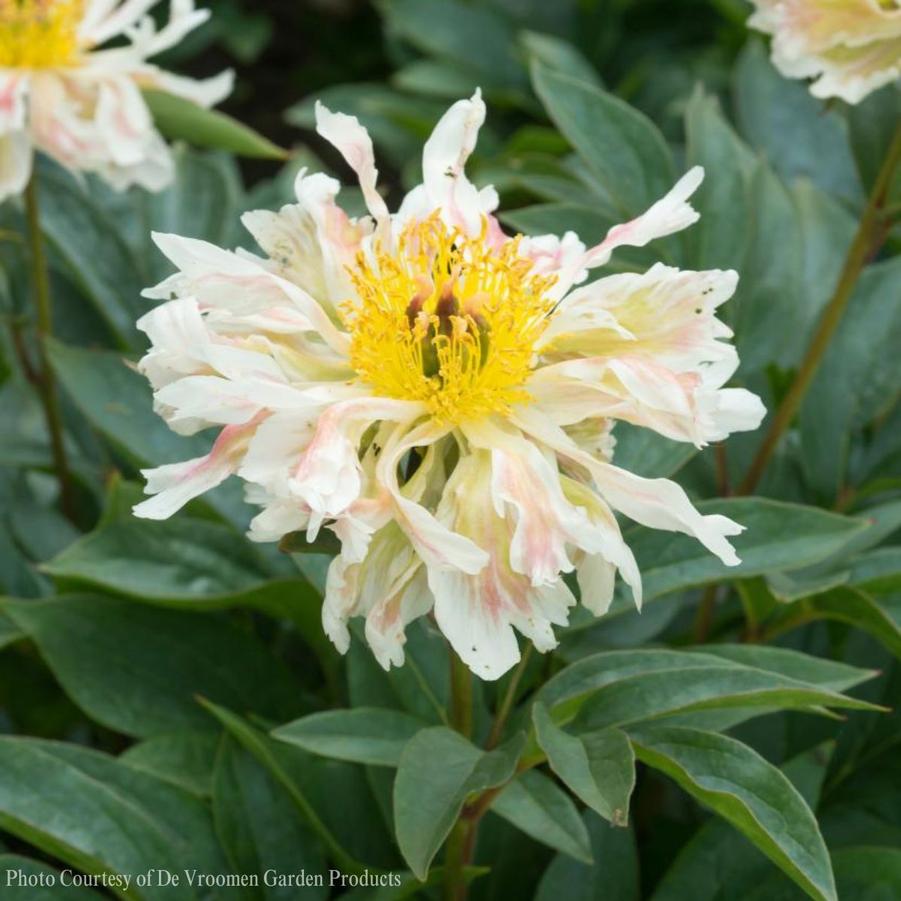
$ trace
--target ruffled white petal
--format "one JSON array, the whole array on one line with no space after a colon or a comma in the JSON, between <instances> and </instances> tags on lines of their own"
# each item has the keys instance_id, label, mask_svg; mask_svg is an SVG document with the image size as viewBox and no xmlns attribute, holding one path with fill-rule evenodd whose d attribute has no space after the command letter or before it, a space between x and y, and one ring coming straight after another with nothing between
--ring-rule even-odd
<instances>
[{"instance_id":1,"label":"ruffled white petal","mask_svg":"<svg viewBox=\"0 0 901 901\"><path fill-rule=\"evenodd\" d=\"M480 89L468 100L458 101L444 114L424 146L423 155L423 185L430 207L440 209L447 224L453 227L459 227L469 234L477 234L481 226L484 199L465 175L464 167L476 144L478 133L484 121L486 112ZM494 198L488 197L488 203L492 202Z\"/></svg>"},{"instance_id":2,"label":"ruffled white petal","mask_svg":"<svg viewBox=\"0 0 901 901\"><path fill-rule=\"evenodd\" d=\"M334 113L327 109L322 103L317 101L315 111L317 132L336 147L357 175L368 209L377 222L387 224L389 213L384 200L377 190L377 182L378 172L375 166L373 145L369 134L356 118L340 113Z\"/></svg>"},{"instance_id":3,"label":"ruffled white petal","mask_svg":"<svg viewBox=\"0 0 901 901\"><path fill-rule=\"evenodd\" d=\"M750 26L773 35L771 60L783 75L794 78L814 78L810 93L823 98L838 97L853 105L860 102L871 92L901 77L901 9L895 4L885 4L875 0L834 0L826 4L818 0L753 0L755 11L749 19Z\"/></svg>"},{"instance_id":4,"label":"ruffled white petal","mask_svg":"<svg viewBox=\"0 0 901 901\"><path fill-rule=\"evenodd\" d=\"M241 426L231 426L222 430L208 456L141 471L147 481L145 491L154 496L136 505L133 509L135 515L142 518L160 520L168 518L193 499L217 486L237 470L240 460L240 456L256 423Z\"/></svg>"}]
</instances>

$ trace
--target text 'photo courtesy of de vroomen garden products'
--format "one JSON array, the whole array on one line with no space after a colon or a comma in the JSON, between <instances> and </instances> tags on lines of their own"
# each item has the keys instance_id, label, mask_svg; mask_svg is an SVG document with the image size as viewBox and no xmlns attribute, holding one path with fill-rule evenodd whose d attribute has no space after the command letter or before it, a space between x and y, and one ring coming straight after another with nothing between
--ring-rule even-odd
<instances>
[{"instance_id":1,"label":"text 'photo courtesy of de vroomen garden products'","mask_svg":"<svg viewBox=\"0 0 901 901\"><path fill-rule=\"evenodd\" d=\"M804 901L898 901L901 883L901 1L887 0L0 0L0 901Z\"/></svg>"}]
</instances>

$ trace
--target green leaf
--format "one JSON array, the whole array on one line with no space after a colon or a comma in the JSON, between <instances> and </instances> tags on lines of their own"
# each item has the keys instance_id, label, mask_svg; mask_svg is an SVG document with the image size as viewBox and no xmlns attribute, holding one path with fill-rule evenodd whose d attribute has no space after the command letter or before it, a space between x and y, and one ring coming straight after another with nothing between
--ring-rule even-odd
<instances>
[{"instance_id":1,"label":"green leaf","mask_svg":"<svg viewBox=\"0 0 901 901\"><path fill-rule=\"evenodd\" d=\"M901 546L882 547L859 556L850 561L849 584L869 592L881 594L901 590Z\"/></svg>"},{"instance_id":2,"label":"green leaf","mask_svg":"<svg viewBox=\"0 0 901 901\"><path fill-rule=\"evenodd\" d=\"M177 435L153 412L152 393L148 382L130 367L122 356L116 353L70 347L50 339L47 343L51 365L62 387L93 427L128 457L139 464L161 465L208 454L211 446L210 438L199 435L188 438ZM206 495L204 500L231 522L243 528L249 519L249 511L237 484L227 484Z\"/></svg>"},{"instance_id":3,"label":"green leaf","mask_svg":"<svg viewBox=\"0 0 901 901\"><path fill-rule=\"evenodd\" d=\"M597 205L590 205L570 201L566 202L543 203L502 212L500 216L503 222L518 232L529 235L539 235L551 233L562 233L568 230L576 232L583 241L590 245L602 241L611 227L617 224L619 220L615 213L608 211ZM586 189L582 188L583 198Z\"/></svg>"},{"instance_id":4,"label":"green leaf","mask_svg":"<svg viewBox=\"0 0 901 901\"><path fill-rule=\"evenodd\" d=\"M832 707L858 709L880 709L869 703L783 676L748 667L711 668L707 666L686 666L681 668L642 673L621 679L596 691L582 705L572 727L582 732L629 724L679 713L726 708L766 708L805 709L817 713L816 707Z\"/></svg>"},{"instance_id":5,"label":"green leaf","mask_svg":"<svg viewBox=\"0 0 901 901\"><path fill-rule=\"evenodd\" d=\"M791 186L803 245L803 261L801 277L803 317L801 318L803 334L811 334L822 311L834 292L841 270L857 229L857 217L848 211L847 207L805 178Z\"/></svg>"},{"instance_id":6,"label":"green leaf","mask_svg":"<svg viewBox=\"0 0 901 901\"><path fill-rule=\"evenodd\" d=\"M745 46L735 69L734 94L737 121L745 139L757 150L761 150L785 180L806 176L828 193L853 201L859 200L862 194L850 148L846 125L837 111L828 109L822 101L813 97L805 84L787 79L774 69L762 42L752 41Z\"/></svg>"},{"instance_id":7,"label":"green leaf","mask_svg":"<svg viewBox=\"0 0 901 901\"><path fill-rule=\"evenodd\" d=\"M817 619L827 619L847 623L872 635L897 657L901 658L901 625L868 594L857 589L845 587L839 587L788 606L774 621L773 626L782 630L786 623L790 624L797 619L797 625Z\"/></svg>"},{"instance_id":8,"label":"green leaf","mask_svg":"<svg viewBox=\"0 0 901 901\"><path fill-rule=\"evenodd\" d=\"M220 736L214 732L202 731L185 731L157 735L133 745L118 757L119 761L172 784L201 798L209 798L212 793L212 774L216 755L220 742Z\"/></svg>"},{"instance_id":9,"label":"green leaf","mask_svg":"<svg viewBox=\"0 0 901 901\"><path fill-rule=\"evenodd\" d=\"M727 305L725 316L736 332L736 344L742 364L743 378L762 370L775 362L785 367L796 365L803 346L796 338L808 324L808 315L803 303L802 266L804 246L799 213L787 188L776 176L764 160L760 160L751 175L750 190L754 226L735 298Z\"/></svg>"},{"instance_id":10,"label":"green leaf","mask_svg":"<svg viewBox=\"0 0 901 901\"><path fill-rule=\"evenodd\" d=\"M417 732L428 725L418 718L396 710L360 707L347 710L332 710L310 715L277 728L271 734L275 739L296 745L312 753L327 757L378 766L396 767L406 744Z\"/></svg>"},{"instance_id":11,"label":"green leaf","mask_svg":"<svg viewBox=\"0 0 901 901\"><path fill-rule=\"evenodd\" d=\"M551 709L558 723L574 716L586 699L601 688L638 675L689 668L709 669L711 681L719 681L719 669L742 669L753 668L753 672L765 671L777 678L786 677L815 689L844 690L873 677L874 671L853 667L785 649L743 645L707 645L702 650L644 649L600 652L580 659L566 667L539 689L536 699Z\"/></svg>"},{"instance_id":12,"label":"green leaf","mask_svg":"<svg viewBox=\"0 0 901 901\"><path fill-rule=\"evenodd\" d=\"M288 159L288 152L278 146L252 129L229 116L215 110L207 109L191 101L160 90L145 88L142 93L156 126L163 135L172 140L184 140L196 146L222 150L246 157L281 160Z\"/></svg>"},{"instance_id":13,"label":"green leaf","mask_svg":"<svg viewBox=\"0 0 901 901\"><path fill-rule=\"evenodd\" d=\"M522 773L507 785L492 803L491 810L534 839L576 860L590 864L592 860L589 836L584 824L572 800L549 778L534 769Z\"/></svg>"},{"instance_id":14,"label":"green leaf","mask_svg":"<svg viewBox=\"0 0 901 901\"><path fill-rule=\"evenodd\" d=\"M670 670L685 666L734 667L734 663L722 657L684 650L649 648L595 653L565 667L539 689L536 699L552 710L566 702L570 717L588 695L605 686L632 675L659 670ZM561 720L561 711L554 709L556 719Z\"/></svg>"},{"instance_id":15,"label":"green leaf","mask_svg":"<svg viewBox=\"0 0 901 901\"><path fill-rule=\"evenodd\" d=\"M630 800L635 783L635 760L629 741L624 733L616 729L605 729L573 736L556 726L546 708L540 704L533 706L533 719L538 743L547 756L551 768L573 793L592 809L616 826L627 826Z\"/></svg>"},{"instance_id":16,"label":"green leaf","mask_svg":"<svg viewBox=\"0 0 901 901\"><path fill-rule=\"evenodd\" d=\"M230 737L225 736L216 759L213 781L212 809L216 832L236 873L261 874L271 869L280 874L303 872L313 874L326 873L327 867L315 836L282 788L252 754ZM261 885L260 896L266 899L288 899L296 896L299 889ZM313 886L303 888L304 897L325 898L329 893L327 885Z\"/></svg>"},{"instance_id":17,"label":"green leaf","mask_svg":"<svg viewBox=\"0 0 901 901\"><path fill-rule=\"evenodd\" d=\"M145 211L141 222L140 245L150 264L152 280L161 280L172 272L172 265L151 240L151 232L175 233L181 236L208 241L222 247L231 247L237 242L248 244L251 240L247 232L240 227L239 217L244 201L240 172L233 158L222 154L200 153L183 145L173 147L175 166L175 179L167 189L158 193L139 195Z\"/></svg>"},{"instance_id":18,"label":"green leaf","mask_svg":"<svg viewBox=\"0 0 901 901\"><path fill-rule=\"evenodd\" d=\"M558 855L544 873L535 896L536 901L640 901L638 857L634 835L630 829L614 828L588 809L582 816L589 833L594 865L580 864L568 856Z\"/></svg>"},{"instance_id":19,"label":"green leaf","mask_svg":"<svg viewBox=\"0 0 901 901\"><path fill-rule=\"evenodd\" d=\"M524 734L492 752L483 752L457 733L444 727L433 727L419 732L407 745L401 757L394 788L394 807L397 841L406 862L418 878L425 879L433 858L453 827L468 796L503 784L512 778L524 741Z\"/></svg>"},{"instance_id":20,"label":"green leaf","mask_svg":"<svg viewBox=\"0 0 901 901\"><path fill-rule=\"evenodd\" d=\"M140 520L131 514L131 506L141 498L133 486L120 484L110 495L106 513L93 532L82 537L41 568L63 585L97 588L146 602L186 610L212 610L240 605L252 607L308 625L303 634L316 646L322 644L319 594L302 577L271 579L271 568L254 545L228 525L182 513L165 521Z\"/></svg>"},{"instance_id":21,"label":"green leaf","mask_svg":"<svg viewBox=\"0 0 901 901\"><path fill-rule=\"evenodd\" d=\"M770 876L776 876L780 885L787 885L794 890L794 885L775 868L762 853L740 833L736 831L723 819L711 818L701 826L682 848L655 888L651 901L682 901L685 897L697 901L716 901L728 897L747 897ZM781 768L813 809L816 802L819 784L826 766L824 747L818 746L792 759ZM816 790L810 793L811 782Z\"/></svg>"},{"instance_id":22,"label":"green leaf","mask_svg":"<svg viewBox=\"0 0 901 901\"><path fill-rule=\"evenodd\" d=\"M100 901L101 896L90 889L71 885L71 876L66 880L70 885L62 886L60 872L44 863L14 854L0 854L0 885L7 889L10 895L17 895L30 901ZM29 883L29 879L40 880L42 884Z\"/></svg>"},{"instance_id":23,"label":"green leaf","mask_svg":"<svg viewBox=\"0 0 901 901\"><path fill-rule=\"evenodd\" d=\"M527 85L527 78L523 67L517 56L511 24L489 7L452 0L384 0L382 5L387 25L392 33L406 40L427 54L449 62L456 67L477 75L484 89L508 99L522 99Z\"/></svg>"},{"instance_id":24,"label":"green leaf","mask_svg":"<svg viewBox=\"0 0 901 901\"><path fill-rule=\"evenodd\" d=\"M627 218L640 214L665 194L675 182L675 168L668 146L657 128L642 114L621 100L598 88L551 69L538 62L533 62L531 68L534 87L548 114L618 205L622 214Z\"/></svg>"},{"instance_id":25,"label":"green leaf","mask_svg":"<svg viewBox=\"0 0 901 901\"><path fill-rule=\"evenodd\" d=\"M62 263L68 275L95 308L124 347L134 346L140 339L134 323L147 308L139 295L145 286L140 263L122 237L120 224L105 210L99 206L90 192L70 175L57 167L44 166L40 170L40 187L39 198L42 229L55 255Z\"/></svg>"},{"instance_id":26,"label":"green leaf","mask_svg":"<svg viewBox=\"0 0 901 901\"><path fill-rule=\"evenodd\" d=\"M698 453L698 449L687 442L679 442L663 437L651 429L639 427L625 422L617 422L615 429L617 465L643 477L650 478L667 478L672 476Z\"/></svg>"},{"instance_id":27,"label":"green leaf","mask_svg":"<svg viewBox=\"0 0 901 901\"><path fill-rule=\"evenodd\" d=\"M875 182L892 140L896 123L901 117L901 92L895 84L891 84L872 94L860 103L846 107L852 149L863 184L869 191Z\"/></svg>"},{"instance_id":28,"label":"green leaf","mask_svg":"<svg viewBox=\"0 0 901 901\"><path fill-rule=\"evenodd\" d=\"M553 70L598 88L602 89L601 79L596 69L574 45L551 34L534 31L525 31L517 35L528 56L529 61L536 60L548 69Z\"/></svg>"},{"instance_id":29,"label":"green leaf","mask_svg":"<svg viewBox=\"0 0 901 901\"><path fill-rule=\"evenodd\" d=\"M274 574L297 572L275 553L274 560L227 525L183 513L162 522L135 518L130 509L143 497L138 486L114 480L109 490L104 514L94 531L68 546L62 553L41 568L54 577L60 589L99 589L156 605L183 610L209 611L239 606L259 610L271 616L291 620L319 660L321 668L329 675L335 669L338 659L321 626L321 594L309 581L297 575L290 578L270 578Z\"/></svg>"},{"instance_id":30,"label":"green leaf","mask_svg":"<svg viewBox=\"0 0 901 901\"><path fill-rule=\"evenodd\" d=\"M691 201L701 215L700 221L684 234L689 249L688 261L694 269L741 268L749 244L751 219L749 189L749 176L753 158L749 148L739 139L725 119L716 99L697 89L686 107L686 166L702 165L708 175Z\"/></svg>"},{"instance_id":31,"label":"green leaf","mask_svg":"<svg viewBox=\"0 0 901 901\"><path fill-rule=\"evenodd\" d=\"M901 896L901 852L898 848L876 847L858 847L837 850L833 856L833 864L840 897L862 901L877 901Z\"/></svg>"},{"instance_id":32,"label":"green leaf","mask_svg":"<svg viewBox=\"0 0 901 901\"><path fill-rule=\"evenodd\" d=\"M816 491L826 498L833 498L844 483L854 434L876 417L887 412L901 389L901 376L892 351L901 344L901 316L886 315L885 304L901 277L901 258L869 267L863 272L855 288L840 327L830 344L817 371L800 412L802 463L806 479Z\"/></svg>"},{"instance_id":33,"label":"green leaf","mask_svg":"<svg viewBox=\"0 0 901 901\"><path fill-rule=\"evenodd\" d=\"M733 539L741 564L727 568L695 540L684 536L637 527L629 530L626 536L641 568L645 604L674 592L719 581L739 579L770 572L800 569L829 558L855 538L866 534L867 529L879 527L860 518L841 516L821 509L762 498L740 498L702 502L696 506L702 513L721 513L745 526L745 532ZM602 621L587 618L566 630L561 643L561 653L572 660L597 647L597 635L610 628L613 620L635 610L632 600L620 594Z\"/></svg>"},{"instance_id":34,"label":"green leaf","mask_svg":"<svg viewBox=\"0 0 901 901\"><path fill-rule=\"evenodd\" d=\"M400 90L431 97L436 97L453 102L463 97L471 95L477 86L478 77L459 69L452 64L431 59L415 59L394 72L391 77L391 84Z\"/></svg>"},{"instance_id":35,"label":"green leaf","mask_svg":"<svg viewBox=\"0 0 901 901\"><path fill-rule=\"evenodd\" d=\"M331 860L345 873L360 873L394 863L395 856L362 769L340 761L324 760L306 753L299 748L275 741L230 711L202 699L202 706L248 751L260 762L286 793L322 844Z\"/></svg>"},{"instance_id":36,"label":"green leaf","mask_svg":"<svg viewBox=\"0 0 901 901\"><path fill-rule=\"evenodd\" d=\"M238 708L281 719L297 711L299 688L285 668L261 643L223 618L208 614L178 613L100 596L68 595L50 600L30 602L5 602L4 610L37 645L40 653L69 696L92 718L114 730L141 737L188 728L203 728L209 721L193 700L197 692Z\"/></svg>"},{"instance_id":37,"label":"green leaf","mask_svg":"<svg viewBox=\"0 0 901 901\"><path fill-rule=\"evenodd\" d=\"M0 613L0 649L1 649L20 640L25 637L25 634L6 614Z\"/></svg>"},{"instance_id":38,"label":"green leaf","mask_svg":"<svg viewBox=\"0 0 901 901\"><path fill-rule=\"evenodd\" d=\"M700 653L722 658L734 663L778 674L816 686L838 692L847 690L879 675L877 670L861 668L785 648L754 644L706 644L695 649Z\"/></svg>"},{"instance_id":39,"label":"green leaf","mask_svg":"<svg viewBox=\"0 0 901 901\"><path fill-rule=\"evenodd\" d=\"M133 877L152 868L163 868L179 873L186 868L220 873L227 866L214 837L209 812L199 800L162 781L139 772L103 754L77 746L3 735L0 739L0 824L4 830L83 872L94 874L107 873ZM136 891L133 882L125 897L152 899L195 899L199 896L183 881L179 887L152 886Z\"/></svg>"},{"instance_id":40,"label":"green leaf","mask_svg":"<svg viewBox=\"0 0 901 901\"><path fill-rule=\"evenodd\" d=\"M421 620L408 625L404 667L392 667L388 672L381 668L365 643L362 630L357 624L351 623L352 641L347 657L347 675L349 697L352 707L377 707L403 710L430 724L447 723L447 711L450 700L449 672L446 664L447 648L444 638L437 630L425 626Z\"/></svg>"},{"instance_id":41,"label":"green leaf","mask_svg":"<svg viewBox=\"0 0 901 901\"><path fill-rule=\"evenodd\" d=\"M827 850L813 815L801 796L784 775L747 746L729 737L688 728L656 726L633 731L630 735L638 759L669 776L700 802L731 823L813 898L834 901L837 897Z\"/></svg>"},{"instance_id":42,"label":"green leaf","mask_svg":"<svg viewBox=\"0 0 901 901\"><path fill-rule=\"evenodd\" d=\"M674 591L718 581L744 578L769 572L798 569L829 557L850 538L868 527L861 519L834 514L821 509L761 498L739 498L735 499L701 502L698 507L704 514L717 513L730 517L745 527L745 531L732 540L742 563L734 567L726 567L694 540L684 536L645 529L635 530L635 537L629 536L631 545L641 568L646 602Z\"/></svg>"}]
</instances>

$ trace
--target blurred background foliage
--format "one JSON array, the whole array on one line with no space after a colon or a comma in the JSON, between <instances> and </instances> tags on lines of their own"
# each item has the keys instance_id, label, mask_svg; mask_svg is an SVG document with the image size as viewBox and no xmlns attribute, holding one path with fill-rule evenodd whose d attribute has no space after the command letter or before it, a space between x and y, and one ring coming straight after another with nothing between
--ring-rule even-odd
<instances>
[{"instance_id":1,"label":"blurred background foliage","mask_svg":"<svg viewBox=\"0 0 901 901\"><path fill-rule=\"evenodd\" d=\"M313 100L358 116L373 134L384 185L394 202L417 180L422 142L448 103L481 87L490 110L471 168L475 182L496 184L507 229L535 233L575 230L589 243L650 205L692 164L703 164L709 176L695 199L703 220L686 234L618 255L609 271L641 271L657 259L686 268L735 267L743 274L738 295L725 309L743 358L737 381L760 393L771 410L781 399L832 290L900 106L896 88L882 90L856 109L823 105L773 70L764 44L747 31L742 0L307 0L220 0L210 21L169 55L167 65L200 76L234 65L238 87L223 109L296 153L287 167L179 148L177 182L162 195L119 194L43 165L42 220L51 255L57 336L50 355L64 395L67 443L79 499L75 523L60 515L42 413L22 360L33 359L20 208L0 207L0 394L5 426L0 437L0 590L7 595L0 617L0 855L27 855L36 871L61 860L120 871L187 861L205 868L323 868L325 859L401 867L391 832L390 771L316 756L264 733L293 717L347 704L393 708L432 724L448 693L443 644L425 622L410 628L409 665L384 675L358 640L345 661L324 640L317 614L326 559L304 555L300 573L287 556L242 538L249 514L237 485L227 484L165 524L135 520L128 511L140 493L139 469L205 453L208 439L177 437L153 414L149 387L130 366L146 345L133 323L149 306L139 293L169 272L149 238L151 228L250 248L239 213L290 202L298 166L347 171L311 129ZM897 228L858 283L848 313L794 425L756 491L770 501L715 500L749 528L737 545L746 563L729 574L679 540L635 527L628 532L646 575L647 608L639 617L623 597L601 621L576 615L554 658L534 657L521 685L524 696L554 670L599 651L744 641L758 665L839 691L878 671L854 696L891 706L898 698L901 645L901 382ZM796 898L799 890L753 846L648 767L641 769L630 830L613 830L588 811L582 829L558 813L489 815L480 836L479 861L492 861L492 873L473 884L473 897L683 901ZM785 711L720 725L784 771L818 814L844 901L901 896L901 721L897 713L847 712L845 721ZM645 476L674 474L696 500L729 495L747 470L762 435L742 435L703 453L620 425L616 460ZM108 836L136 808L149 826L135 844ZM824 658L821 668L768 654L762 642ZM484 725L504 684L480 688L478 717ZM589 842L595 866L574 859L573 844ZM45 785L46 808L16 786ZM358 212L359 194L345 188L341 201ZM66 815L47 798L66 797Z\"/></svg>"}]
</instances>

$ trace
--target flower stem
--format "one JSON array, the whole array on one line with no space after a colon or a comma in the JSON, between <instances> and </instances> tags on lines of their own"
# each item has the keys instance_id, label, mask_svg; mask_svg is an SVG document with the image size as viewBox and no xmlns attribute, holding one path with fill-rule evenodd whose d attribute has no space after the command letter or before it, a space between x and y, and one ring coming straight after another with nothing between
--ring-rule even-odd
<instances>
[{"instance_id":1,"label":"flower stem","mask_svg":"<svg viewBox=\"0 0 901 901\"><path fill-rule=\"evenodd\" d=\"M48 428L54 465L60 489L60 507L67 518L74 521L75 507L69 468L64 445L62 418L55 380L47 355L46 340L53 332L49 275L40 224L37 190L37 172L32 175L25 192L27 229L36 314L37 343L40 363L40 370L36 381Z\"/></svg>"},{"instance_id":2,"label":"flower stem","mask_svg":"<svg viewBox=\"0 0 901 901\"><path fill-rule=\"evenodd\" d=\"M533 646L528 644L522 654L521 660L514 671L501 704L498 710L485 746L487 750L494 748L502 737L504 728L509 717L516 699L517 690L530 659Z\"/></svg>"},{"instance_id":3,"label":"flower stem","mask_svg":"<svg viewBox=\"0 0 901 901\"><path fill-rule=\"evenodd\" d=\"M899 125L870 194L854 239L847 255L833 295L823 313L818 326L792 384L773 418L765 437L738 492L747 495L754 490L763 474L782 436L793 420L814 377L836 329L840 322L861 271L885 239L888 230L885 226L885 205L894 172L901 160L901 125Z\"/></svg>"},{"instance_id":4,"label":"flower stem","mask_svg":"<svg viewBox=\"0 0 901 901\"><path fill-rule=\"evenodd\" d=\"M445 856L445 871L444 894L446 901L465 901L467 894L467 886L464 875L465 868L469 864L474 848L477 822L463 813L458 819L447 841ZM453 650L449 648L451 675L451 725L466 738L471 738L473 723L473 696L472 673Z\"/></svg>"},{"instance_id":5,"label":"flower stem","mask_svg":"<svg viewBox=\"0 0 901 901\"><path fill-rule=\"evenodd\" d=\"M451 726L467 738L471 738L473 725L473 695L472 674L466 665L451 648L450 650L451 684Z\"/></svg>"}]
</instances>

